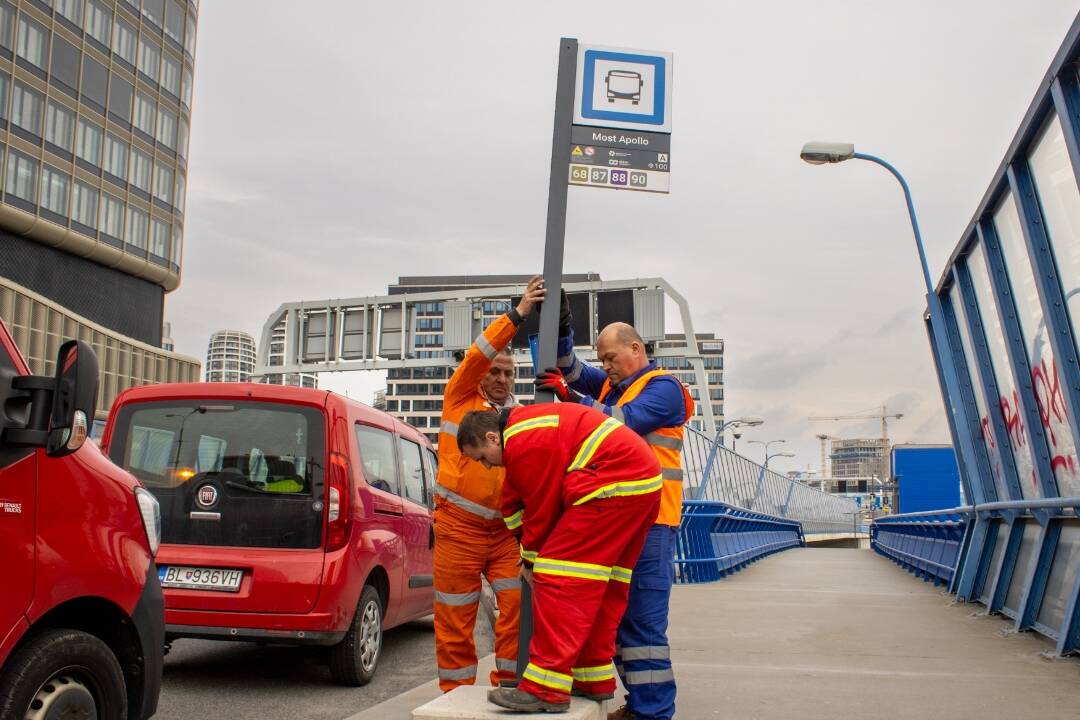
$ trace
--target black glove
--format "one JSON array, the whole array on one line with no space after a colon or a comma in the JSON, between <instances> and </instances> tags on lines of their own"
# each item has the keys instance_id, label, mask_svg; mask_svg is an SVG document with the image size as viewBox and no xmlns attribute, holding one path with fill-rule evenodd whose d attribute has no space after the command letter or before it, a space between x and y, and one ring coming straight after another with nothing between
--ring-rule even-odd
<instances>
[{"instance_id":1,"label":"black glove","mask_svg":"<svg viewBox=\"0 0 1080 720\"><path fill-rule=\"evenodd\" d=\"M559 330L559 337L567 337L570 335L573 318L568 297L565 290L561 290L560 303Z\"/></svg>"},{"instance_id":2,"label":"black glove","mask_svg":"<svg viewBox=\"0 0 1080 720\"><path fill-rule=\"evenodd\" d=\"M534 383L537 389L552 392L561 402L579 402L584 395L570 388L566 380L561 371L557 368L549 368L535 378Z\"/></svg>"}]
</instances>

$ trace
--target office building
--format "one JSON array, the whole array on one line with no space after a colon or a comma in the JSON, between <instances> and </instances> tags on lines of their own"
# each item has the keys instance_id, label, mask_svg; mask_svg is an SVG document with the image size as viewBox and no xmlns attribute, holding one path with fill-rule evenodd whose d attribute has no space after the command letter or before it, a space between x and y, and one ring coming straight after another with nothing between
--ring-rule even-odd
<instances>
[{"instance_id":1,"label":"office building","mask_svg":"<svg viewBox=\"0 0 1080 720\"><path fill-rule=\"evenodd\" d=\"M185 215L186 179L198 6L189 0L22 0L0 3L0 286L10 295L39 308L27 318L16 318L14 302L2 309L4 321L18 328L16 340L33 345L35 338L53 335L58 323L88 330L102 367L102 406L107 409L117 391L134 384L198 377L198 361L162 350L164 296L180 284Z\"/></svg>"},{"instance_id":2,"label":"office building","mask_svg":"<svg viewBox=\"0 0 1080 720\"><path fill-rule=\"evenodd\" d=\"M862 439L833 439L831 446L831 479L836 480L848 480L861 477L864 482L867 478L876 477L882 480L889 478L888 466L889 444L887 440L880 438L866 438Z\"/></svg>"},{"instance_id":3,"label":"office building","mask_svg":"<svg viewBox=\"0 0 1080 720\"><path fill-rule=\"evenodd\" d=\"M256 351L254 338L246 332L232 330L216 331L211 337L208 348L205 374L207 382L251 382L255 369Z\"/></svg>"},{"instance_id":4,"label":"office building","mask_svg":"<svg viewBox=\"0 0 1080 720\"><path fill-rule=\"evenodd\" d=\"M724 340L716 338L713 333L696 333L698 348L703 360L706 371L708 399L702 398L696 384L695 374L690 362L686 357L658 357L656 361L658 366L667 370L679 378L681 382L690 387L690 392L696 404L695 413L688 424L701 432L704 428L704 420L701 405L706 401L711 404L715 423L719 427L724 423L724 381L723 377L724 357ZM665 339L655 343L655 349L678 348L686 348L686 334L665 334Z\"/></svg>"}]
</instances>

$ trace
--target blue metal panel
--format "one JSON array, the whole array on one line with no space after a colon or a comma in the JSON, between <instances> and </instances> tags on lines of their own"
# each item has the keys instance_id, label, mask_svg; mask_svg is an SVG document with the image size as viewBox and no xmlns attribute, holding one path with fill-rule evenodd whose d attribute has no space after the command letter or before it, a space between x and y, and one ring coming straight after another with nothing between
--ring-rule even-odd
<instances>
[{"instance_id":1,"label":"blue metal panel","mask_svg":"<svg viewBox=\"0 0 1080 720\"><path fill-rule=\"evenodd\" d=\"M1080 424L1076 423L1080 415L1080 362L1077 355L1077 347L1066 307L1066 301L1059 278L1056 264L1046 232L1034 185L1026 162L1018 160L1009 165L1008 172L1009 183L1013 192L1035 278L1035 282L1043 309L1050 344L1057 365L1062 396L1070 419L1074 447L1080 450Z\"/></svg>"},{"instance_id":2,"label":"blue metal panel","mask_svg":"<svg viewBox=\"0 0 1080 720\"><path fill-rule=\"evenodd\" d=\"M1024 343L1009 278L1005 267L1003 251L993 224L988 218L978 224L978 234L982 245L990 276L990 281L995 297L1000 323L1005 336L1008 355L1013 372L1028 441L1031 449L1037 478L1044 498L1058 496L1057 484L1052 470L1046 437L1034 392L1031 369Z\"/></svg>"},{"instance_id":3,"label":"blue metal panel","mask_svg":"<svg viewBox=\"0 0 1080 720\"><path fill-rule=\"evenodd\" d=\"M1033 626L1043 599L1046 586L1061 530L1061 525L1057 522L1048 521L1043 524L1039 540L1037 560L1025 582L1025 589L1016 621L1015 630L1021 630L1027 629Z\"/></svg>"},{"instance_id":4,"label":"blue metal panel","mask_svg":"<svg viewBox=\"0 0 1080 720\"><path fill-rule=\"evenodd\" d=\"M917 447L895 446L892 452L892 473L897 480L900 514L954 508L961 504L960 481L955 452L952 447Z\"/></svg>"},{"instance_id":5,"label":"blue metal panel","mask_svg":"<svg viewBox=\"0 0 1080 720\"><path fill-rule=\"evenodd\" d=\"M978 411L976 407L970 379L966 370L968 366L963 356L957 321L950 299L947 295L942 302L942 306L950 345L953 350L954 364L955 368L964 368L965 372L957 372L958 391L955 405L958 411L958 425L962 436L970 447L975 471L970 483L974 492L974 501L978 504L998 500L985 447L981 440L976 441L981 435Z\"/></svg>"},{"instance_id":6,"label":"blue metal panel","mask_svg":"<svg viewBox=\"0 0 1080 720\"><path fill-rule=\"evenodd\" d=\"M1000 408L1000 393L994 373L991 357L967 262L958 262L954 267L954 277L965 307L965 313L979 377L970 379L979 385L975 390L982 393L988 411L989 431L1000 450L1005 483L1009 493L1009 498L998 498L1019 500L1023 498L1019 483L1015 462L1009 439Z\"/></svg>"}]
</instances>

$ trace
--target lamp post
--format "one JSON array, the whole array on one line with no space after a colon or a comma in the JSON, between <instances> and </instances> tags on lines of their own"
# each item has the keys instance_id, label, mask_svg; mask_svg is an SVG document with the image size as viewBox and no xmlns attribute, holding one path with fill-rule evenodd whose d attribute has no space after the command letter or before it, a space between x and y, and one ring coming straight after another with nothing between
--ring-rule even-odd
<instances>
[{"instance_id":1,"label":"lamp post","mask_svg":"<svg viewBox=\"0 0 1080 720\"><path fill-rule=\"evenodd\" d=\"M764 447L764 467L767 468L770 457L768 450L770 444L783 443L787 441L783 439L776 439L774 440L766 441L752 440L746 441L750 444L762 444Z\"/></svg>"},{"instance_id":2,"label":"lamp post","mask_svg":"<svg viewBox=\"0 0 1080 720\"><path fill-rule=\"evenodd\" d=\"M724 423L718 430L710 447L701 481L693 499L698 500L702 499L704 491L707 486L719 447L723 442L723 434L725 429L729 427L752 427L759 426L765 422L762 418L755 416L744 416Z\"/></svg>"},{"instance_id":3,"label":"lamp post","mask_svg":"<svg viewBox=\"0 0 1080 720\"><path fill-rule=\"evenodd\" d=\"M940 299L934 289L929 271L922 239L909 187L905 180L896 168L884 160L872 155L856 152L853 144L837 143L809 142L801 149L800 158L812 165L833 164L852 159L864 160L878 164L890 172L899 183L903 191L915 240L926 290L926 299L934 345L938 350L934 355L945 384L945 403L948 411L952 411L952 398L960 398L959 383L953 355L946 330L943 308Z\"/></svg>"},{"instance_id":4,"label":"lamp post","mask_svg":"<svg viewBox=\"0 0 1080 720\"><path fill-rule=\"evenodd\" d=\"M766 453L765 464L760 467L759 475L754 497L750 501L748 509L754 509L763 490L764 486L764 479L767 468L768 461L774 457L795 457L795 454L790 452L778 452L770 455ZM761 443L766 445L775 442L784 442L784 440L775 440L768 443ZM760 443L763 441L751 441Z\"/></svg>"}]
</instances>

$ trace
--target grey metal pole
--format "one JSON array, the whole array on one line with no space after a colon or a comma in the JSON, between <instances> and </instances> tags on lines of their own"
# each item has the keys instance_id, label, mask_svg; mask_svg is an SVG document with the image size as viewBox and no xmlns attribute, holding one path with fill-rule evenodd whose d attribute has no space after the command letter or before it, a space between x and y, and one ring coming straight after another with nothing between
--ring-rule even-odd
<instances>
[{"instance_id":1,"label":"grey metal pole","mask_svg":"<svg viewBox=\"0 0 1080 720\"><path fill-rule=\"evenodd\" d=\"M557 366L557 341L563 266L568 186L569 161L578 50L578 41L572 38L560 38L559 55L550 174L545 248L543 274L548 301L543 303L540 310L538 360L539 370ZM517 665L517 677L521 679L529 660L529 649L533 628L531 587L523 582L521 590L521 603ZM535 403L551 402L555 400L553 393L538 390L535 395Z\"/></svg>"}]
</instances>

